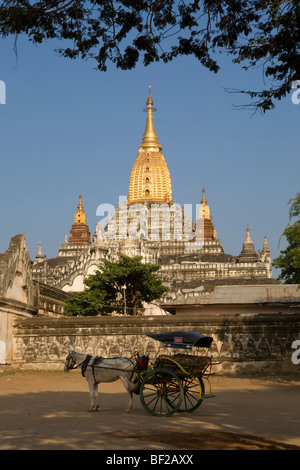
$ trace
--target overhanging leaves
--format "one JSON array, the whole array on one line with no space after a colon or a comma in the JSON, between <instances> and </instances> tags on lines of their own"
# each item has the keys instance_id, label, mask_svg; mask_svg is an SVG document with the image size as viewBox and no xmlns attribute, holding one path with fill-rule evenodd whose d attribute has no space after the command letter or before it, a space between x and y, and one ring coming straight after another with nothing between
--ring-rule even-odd
<instances>
[{"instance_id":1,"label":"overhanging leaves","mask_svg":"<svg viewBox=\"0 0 300 470\"><path fill-rule=\"evenodd\" d=\"M181 55L190 55L198 59L203 66L215 73L219 70L215 53L220 52L231 55L234 62L243 65L245 69L262 66L264 77L274 82L264 90L242 91L252 99L252 107L264 111L274 108L274 102L285 96L290 90L292 81L299 79L300 70L299 53L300 31L300 8L298 0L255 0L250 2L243 0L196 0L189 2L178 0L34 0L7 0L0 3L0 32L2 36L25 34L35 43L41 43L47 39L54 38L61 40L64 45L58 51L67 58L94 58L100 71L106 71L109 63L114 63L116 67L126 70L133 69L140 60L146 66L156 61L168 62Z\"/></svg>"}]
</instances>

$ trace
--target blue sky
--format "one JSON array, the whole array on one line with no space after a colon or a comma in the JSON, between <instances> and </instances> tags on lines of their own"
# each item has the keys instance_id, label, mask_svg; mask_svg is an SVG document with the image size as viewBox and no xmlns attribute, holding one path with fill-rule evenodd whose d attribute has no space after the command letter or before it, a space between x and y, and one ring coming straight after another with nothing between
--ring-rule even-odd
<instances>
[{"instance_id":1,"label":"blue sky","mask_svg":"<svg viewBox=\"0 0 300 470\"><path fill-rule=\"evenodd\" d=\"M276 257L285 244L278 245L279 239L288 221L288 202L299 190L300 161L299 154L299 107L291 102L292 92L271 111L263 115L246 110L235 110L234 105L248 102L247 97L227 93L224 88L261 89L264 85L261 69L245 72L228 58L220 56L221 70L217 75L207 71L193 58L181 58L169 64L154 64L146 68L140 65L134 71L120 71L109 65L108 72L97 72L92 61L73 61L60 57L54 50L58 45L55 41L39 46L32 45L23 38L18 40L18 57L14 52L14 38L9 38L0 42L0 79L6 83L6 105L0 105L1 134L0 145L0 191L1 203L0 254L7 250L11 236L24 232L31 259L36 256L39 240L44 254L49 258L57 256L59 248L71 227L81 192L91 234L100 218L95 215L98 205L105 203L116 205L120 196L127 195L131 169L138 152L145 126L146 115L144 110L150 82L154 105L158 110L154 115L156 131L171 174L174 200L181 204L199 204L204 186L217 232L226 253L238 255L241 251L248 223L256 250L261 250L266 234L272 257Z\"/></svg>"}]
</instances>

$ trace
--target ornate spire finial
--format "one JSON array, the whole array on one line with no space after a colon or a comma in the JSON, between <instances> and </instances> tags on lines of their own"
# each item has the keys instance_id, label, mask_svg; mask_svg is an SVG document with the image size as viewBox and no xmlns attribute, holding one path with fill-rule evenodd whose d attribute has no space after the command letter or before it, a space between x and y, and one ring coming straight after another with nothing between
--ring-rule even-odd
<instances>
[{"instance_id":1,"label":"ornate spire finial","mask_svg":"<svg viewBox=\"0 0 300 470\"><path fill-rule=\"evenodd\" d=\"M264 238L263 251L270 251L269 248L267 240L267 239L266 235Z\"/></svg>"},{"instance_id":2,"label":"ornate spire finial","mask_svg":"<svg viewBox=\"0 0 300 470\"><path fill-rule=\"evenodd\" d=\"M146 102L147 106L151 105L152 107L153 105L153 101L151 95L151 86L149 83L149 93L148 98Z\"/></svg>"},{"instance_id":3,"label":"ornate spire finial","mask_svg":"<svg viewBox=\"0 0 300 470\"><path fill-rule=\"evenodd\" d=\"M206 198L205 197L205 190L204 186L202 190L203 196L201 202L201 204L206 204L207 202Z\"/></svg>"},{"instance_id":4,"label":"ornate spire finial","mask_svg":"<svg viewBox=\"0 0 300 470\"><path fill-rule=\"evenodd\" d=\"M245 243L253 243L250 237L250 231L248 223L247 225L246 236Z\"/></svg>"},{"instance_id":5,"label":"ornate spire finial","mask_svg":"<svg viewBox=\"0 0 300 470\"><path fill-rule=\"evenodd\" d=\"M207 203L207 201L205 197L205 189L203 186L202 192L203 194L201 202L201 206L199 207L198 214L198 218L204 217L205 219L209 219L211 218L210 213L210 209Z\"/></svg>"},{"instance_id":6,"label":"ornate spire finial","mask_svg":"<svg viewBox=\"0 0 300 470\"><path fill-rule=\"evenodd\" d=\"M79 199L79 203L77 207L77 210L75 214L74 220L74 224L86 224L86 216L85 212L83 208L82 201L82 196L80 193Z\"/></svg>"},{"instance_id":7,"label":"ornate spire finial","mask_svg":"<svg viewBox=\"0 0 300 470\"><path fill-rule=\"evenodd\" d=\"M146 126L143 137L141 146L140 147L145 150L157 150L157 147L160 151L162 148L160 144L159 145L158 137L155 130L153 120L153 113L154 109L153 106L153 102L150 89L151 89L151 85L149 83L149 94L146 102L147 108L147 119Z\"/></svg>"},{"instance_id":8,"label":"ornate spire finial","mask_svg":"<svg viewBox=\"0 0 300 470\"><path fill-rule=\"evenodd\" d=\"M42 254L41 242L39 242L38 252L36 256L36 258L37 260L42 259L44 259L43 252Z\"/></svg>"}]
</instances>

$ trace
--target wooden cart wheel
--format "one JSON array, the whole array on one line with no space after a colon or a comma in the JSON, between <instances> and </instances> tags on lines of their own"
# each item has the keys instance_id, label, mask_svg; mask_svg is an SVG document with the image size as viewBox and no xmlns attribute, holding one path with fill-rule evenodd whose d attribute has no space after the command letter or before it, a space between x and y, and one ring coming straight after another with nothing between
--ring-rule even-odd
<instances>
[{"instance_id":1,"label":"wooden cart wheel","mask_svg":"<svg viewBox=\"0 0 300 470\"><path fill-rule=\"evenodd\" d=\"M141 384L140 391L140 396L141 402L146 411L154 416L170 416L178 410L181 404L183 396L183 388L180 378L172 371L167 369L159 368L151 371L145 376Z\"/></svg>"},{"instance_id":2,"label":"wooden cart wheel","mask_svg":"<svg viewBox=\"0 0 300 470\"><path fill-rule=\"evenodd\" d=\"M179 409L177 410L180 412L191 412L198 408L203 402L203 397L205 393L205 388L204 383L202 377L182 377L183 393L183 398Z\"/></svg>"}]
</instances>

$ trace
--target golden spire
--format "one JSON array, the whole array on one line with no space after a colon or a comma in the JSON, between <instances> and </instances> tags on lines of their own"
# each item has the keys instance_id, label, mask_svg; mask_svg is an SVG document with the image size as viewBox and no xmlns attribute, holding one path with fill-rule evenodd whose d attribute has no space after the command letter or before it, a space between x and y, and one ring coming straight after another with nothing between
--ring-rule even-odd
<instances>
[{"instance_id":1,"label":"golden spire","mask_svg":"<svg viewBox=\"0 0 300 470\"><path fill-rule=\"evenodd\" d=\"M83 208L82 201L82 196L80 193L79 200L79 204L75 213L74 222L74 224L86 224L86 216L85 212Z\"/></svg>"},{"instance_id":2,"label":"golden spire","mask_svg":"<svg viewBox=\"0 0 300 470\"><path fill-rule=\"evenodd\" d=\"M149 85L149 93L147 101L147 119L145 131L143 137L142 143L139 147L139 152L131 171L128 196L127 201L128 204L142 203L146 202L153 203L172 203L172 185L170 175L164 156L161 152L162 148L158 141L158 139L153 122L153 101L151 95Z\"/></svg>"},{"instance_id":3,"label":"golden spire","mask_svg":"<svg viewBox=\"0 0 300 470\"><path fill-rule=\"evenodd\" d=\"M206 204L207 202L206 198L205 197L205 190L204 186L202 190L203 196L202 197L201 204Z\"/></svg>"},{"instance_id":4,"label":"golden spire","mask_svg":"<svg viewBox=\"0 0 300 470\"><path fill-rule=\"evenodd\" d=\"M158 137L155 130L153 120L153 102L150 91L151 85L149 85L149 93L148 98L146 102L147 108L147 118L146 127L143 136L142 143L140 147L143 149L148 150L156 150L157 152L157 149L162 150L162 146L159 144Z\"/></svg>"},{"instance_id":5,"label":"golden spire","mask_svg":"<svg viewBox=\"0 0 300 470\"><path fill-rule=\"evenodd\" d=\"M198 218L201 218L201 211L203 211L202 213L205 219L211 219L209 205L208 207L207 201L205 197L205 190L203 186L202 192L203 194L201 202L202 208L200 205L198 216Z\"/></svg>"},{"instance_id":6,"label":"golden spire","mask_svg":"<svg viewBox=\"0 0 300 470\"><path fill-rule=\"evenodd\" d=\"M205 197L205 191L204 186L202 190L203 195L202 197L201 204L199 205L197 222L196 223L196 241L204 240L204 242L211 241L217 238L216 230L215 230L210 213L210 210Z\"/></svg>"}]
</instances>

